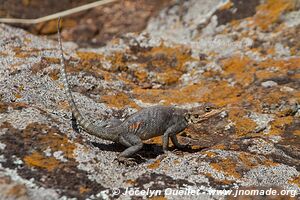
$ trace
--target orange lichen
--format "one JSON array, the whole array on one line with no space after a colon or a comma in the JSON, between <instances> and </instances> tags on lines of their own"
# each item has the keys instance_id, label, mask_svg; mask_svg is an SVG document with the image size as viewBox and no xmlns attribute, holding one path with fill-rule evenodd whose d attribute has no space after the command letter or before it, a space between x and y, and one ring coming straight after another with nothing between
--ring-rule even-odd
<instances>
[{"instance_id":1,"label":"orange lichen","mask_svg":"<svg viewBox=\"0 0 300 200\"><path fill-rule=\"evenodd\" d=\"M43 144L47 144L46 145L51 148L52 151L61 151L65 154L62 154L67 158L72 158L74 157L73 154L75 148L76 148L75 144L74 144L70 142L69 141L67 137L58 135L59 134L52 133L48 133L48 134L41 137L41 141L39 141Z\"/></svg>"},{"instance_id":2,"label":"orange lichen","mask_svg":"<svg viewBox=\"0 0 300 200\"><path fill-rule=\"evenodd\" d=\"M25 51L21 49L23 48L17 47L16 47L13 49L15 53L15 57L20 58L26 58L30 57L30 53L29 53Z\"/></svg>"},{"instance_id":3,"label":"orange lichen","mask_svg":"<svg viewBox=\"0 0 300 200\"><path fill-rule=\"evenodd\" d=\"M246 135L247 133L251 133L255 129L257 125L254 121L249 118L245 117L246 113L239 109L231 109L229 112L229 118L235 125L236 130L236 134L241 135Z\"/></svg>"},{"instance_id":4,"label":"orange lichen","mask_svg":"<svg viewBox=\"0 0 300 200\"><path fill-rule=\"evenodd\" d=\"M255 74L258 79L261 80L265 79L269 79L275 76L276 76L277 73L275 72L263 70L257 70Z\"/></svg>"},{"instance_id":5,"label":"orange lichen","mask_svg":"<svg viewBox=\"0 0 300 200\"><path fill-rule=\"evenodd\" d=\"M216 153L212 152L203 152L210 158L212 158L216 156Z\"/></svg>"},{"instance_id":6,"label":"orange lichen","mask_svg":"<svg viewBox=\"0 0 300 200\"><path fill-rule=\"evenodd\" d=\"M104 58L102 54L100 54L92 52L76 52L77 55L80 59L84 60L88 60L99 61L99 62Z\"/></svg>"},{"instance_id":7,"label":"orange lichen","mask_svg":"<svg viewBox=\"0 0 300 200\"><path fill-rule=\"evenodd\" d=\"M182 74L182 73L178 71L173 69L170 69L163 72L164 73L159 73L157 74L158 80L161 83L166 85L170 85L176 83L177 83L180 78Z\"/></svg>"},{"instance_id":8,"label":"orange lichen","mask_svg":"<svg viewBox=\"0 0 300 200\"><path fill-rule=\"evenodd\" d=\"M243 164L244 165L248 167L248 168L252 168L257 166L259 164L256 161L249 153L241 152L238 156L240 160Z\"/></svg>"},{"instance_id":9,"label":"orange lichen","mask_svg":"<svg viewBox=\"0 0 300 200\"><path fill-rule=\"evenodd\" d=\"M64 101L60 101L57 103L59 108L65 110L67 110L71 108L69 105L68 101L66 100L62 100Z\"/></svg>"},{"instance_id":10,"label":"orange lichen","mask_svg":"<svg viewBox=\"0 0 300 200\"><path fill-rule=\"evenodd\" d=\"M169 199L163 196L152 196L154 197L150 197L147 199L152 200L167 200Z\"/></svg>"},{"instance_id":11,"label":"orange lichen","mask_svg":"<svg viewBox=\"0 0 300 200\"><path fill-rule=\"evenodd\" d=\"M53 80L58 80L59 78L60 70L59 69L56 69L52 70L49 74L50 78Z\"/></svg>"},{"instance_id":12,"label":"orange lichen","mask_svg":"<svg viewBox=\"0 0 300 200\"><path fill-rule=\"evenodd\" d=\"M193 85L189 85L181 88L164 90L162 89L147 89L135 88L133 89L133 93L136 97L144 102L151 103L156 103L160 101L162 101L165 105L169 105L175 103L179 104L184 103L196 102L200 102L202 96L206 93L208 93L208 88L205 87L199 84L195 84Z\"/></svg>"},{"instance_id":13,"label":"orange lichen","mask_svg":"<svg viewBox=\"0 0 300 200\"><path fill-rule=\"evenodd\" d=\"M194 61L195 59L191 57L190 53L189 48L179 45L180 46L171 47L167 47L162 44L160 46L152 48L151 50L144 53L142 54L145 56L150 56L153 58L158 55L164 55L167 59L164 58L151 60L154 66L158 66L161 69L165 69L172 68L182 72L186 70L184 64L188 61ZM170 61L175 59L173 58L176 58L176 64L173 66L171 66L172 62Z\"/></svg>"},{"instance_id":14,"label":"orange lichen","mask_svg":"<svg viewBox=\"0 0 300 200\"><path fill-rule=\"evenodd\" d=\"M264 160L263 164L265 165L263 166L275 167L273 166L277 166L280 164L269 159L265 159L267 160Z\"/></svg>"},{"instance_id":15,"label":"orange lichen","mask_svg":"<svg viewBox=\"0 0 300 200\"><path fill-rule=\"evenodd\" d=\"M180 163L180 161L179 160L175 160L172 162L176 165Z\"/></svg>"},{"instance_id":16,"label":"orange lichen","mask_svg":"<svg viewBox=\"0 0 300 200\"><path fill-rule=\"evenodd\" d=\"M50 64L60 64L60 59L55 57L43 57L43 60L46 60L44 61Z\"/></svg>"},{"instance_id":17,"label":"orange lichen","mask_svg":"<svg viewBox=\"0 0 300 200\"><path fill-rule=\"evenodd\" d=\"M294 135L299 136L300 136L300 130L295 130L293 133Z\"/></svg>"},{"instance_id":18,"label":"orange lichen","mask_svg":"<svg viewBox=\"0 0 300 200\"><path fill-rule=\"evenodd\" d=\"M131 75L134 74L138 81L144 82L146 79L150 70L153 72L157 73L158 80L161 84L168 85L176 83L179 79L186 69L185 63L188 61L192 61L196 59L191 57L189 49L181 46L171 48L165 46L162 44L158 47L154 47L148 50L140 51L133 51L129 50L125 52L116 52L112 55L105 58L112 63L112 67L108 70L113 71L123 72L118 76L122 76L122 80L127 83L132 81ZM138 66L137 68L131 68L129 71L127 67L130 64L134 64ZM130 54L133 54L136 59L131 59Z\"/></svg>"},{"instance_id":19,"label":"orange lichen","mask_svg":"<svg viewBox=\"0 0 300 200\"><path fill-rule=\"evenodd\" d=\"M113 107L120 109L126 107L124 106L129 106L133 108L137 108L138 110L139 106L132 100L131 100L127 94L121 92L114 95L103 95L101 98L101 100L105 102L108 106Z\"/></svg>"},{"instance_id":20,"label":"orange lichen","mask_svg":"<svg viewBox=\"0 0 300 200\"><path fill-rule=\"evenodd\" d=\"M134 74L141 82L145 82L148 76L148 73L146 71L138 70L139 71L135 71Z\"/></svg>"},{"instance_id":21,"label":"orange lichen","mask_svg":"<svg viewBox=\"0 0 300 200\"><path fill-rule=\"evenodd\" d=\"M157 169L160 165L160 160L158 159L156 160L152 163L147 166L148 169Z\"/></svg>"},{"instance_id":22,"label":"orange lichen","mask_svg":"<svg viewBox=\"0 0 300 200\"><path fill-rule=\"evenodd\" d=\"M14 185L6 192L5 197L6 195L8 199L25 199L27 198L23 198L21 197L27 195L27 189L25 185L23 184L16 184Z\"/></svg>"},{"instance_id":23,"label":"orange lichen","mask_svg":"<svg viewBox=\"0 0 300 200\"><path fill-rule=\"evenodd\" d=\"M132 185L136 184L136 180L130 179L129 179L125 181L126 183Z\"/></svg>"},{"instance_id":24,"label":"orange lichen","mask_svg":"<svg viewBox=\"0 0 300 200\"><path fill-rule=\"evenodd\" d=\"M225 145L223 144L216 144L218 145L214 145L213 148L213 149L217 149L222 150L226 149Z\"/></svg>"},{"instance_id":25,"label":"orange lichen","mask_svg":"<svg viewBox=\"0 0 300 200\"><path fill-rule=\"evenodd\" d=\"M271 128L269 134L275 135L279 135L285 132L284 131L285 126L291 124L293 122L293 118L292 116L288 116L286 117L281 117L274 119L271 123Z\"/></svg>"},{"instance_id":26,"label":"orange lichen","mask_svg":"<svg viewBox=\"0 0 300 200\"><path fill-rule=\"evenodd\" d=\"M296 184L299 188L300 186L300 176L296 176L298 177L295 177L287 182L291 183L289 184Z\"/></svg>"},{"instance_id":27,"label":"orange lichen","mask_svg":"<svg viewBox=\"0 0 300 200\"><path fill-rule=\"evenodd\" d=\"M8 54L3 52L0 52L0 56L3 57L4 57L8 56Z\"/></svg>"},{"instance_id":28,"label":"orange lichen","mask_svg":"<svg viewBox=\"0 0 300 200\"><path fill-rule=\"evenodd\" d=\"M17 98L22 98L22 95L18 93L16 93L15 96Z\"/></svg>"},{"instance_id":29,"label":"orange lichen","mask_svg":"<svg viewBox=\"0 0 300 200\"><path fill-rule=\"evenodd\" d=\"M80 194L86 193L91 191L91 189L83 186L80 186L79 189Z\"/></svg>"},{"instance_id":30,"label":"orange lichen","mask_svg":"<svg viewBox=\"0 0 300 200\"><path fill-rule=\"evenodd\" d=\"M262 4L257 7L257 11L254 17L253 18L254 23L253 25L259 26L261 29L266 30L270 27L269 26L277 22L279 18L284 12L294 8L295 4L295 0L267 0L266 3Z\"/></svg>"},{"instance_id":31,"label":"orange lichen","mask_svg":"<svg viewBox=\"0 0 300 200\"><path fill-rule=\"evenodd\" d=\"M223 6L218 9L220 10L227 10L231 8L234 4L230 1L229 1L227 2L226 2Z\"/></svg>"},{"instance_id":32,"label":"orange lichen","mask_svg":"<svg viewBox=\"0 0 300 200\"><path fill-rule=\"evenodd\" d=\"M210 166L215 169L215 170L220 171L226 174L227 175L232 176L236 178L240 178L241 176L236 170L237 165L236 162L228 158L224 159L223 159L217 163L210 163Z\"/></svg>"},{"instance_id":33,"label":"orange lichen","mask_svg":"<svg viewBox=\"0 0 300 200\"><path fill-rule=\"evenodd\" d=\"M41 154L37 152L35 152L30 155L24 157L24 160L26 164L30 166L35 167L46 169L46 170L51 171L58 167L59 165L59 161L53 157L46 157Z\"/></svg>"},{"instance_id":34,"label":"orange lichen","mask_svg":"<svg viewBox=\"0 0 300 200\"><path fill-rule=\"evenodd\" d=\"M222 61L223 68L224 72L224 75L227 76L233 75L236 81L244 86L246 86L253 82L254 78L253 73L254 75L255 70L251 65L251 61L248 57L244 56L243 57L239 56L236 56L229 58Z\"/></svg>"}]
</instances>

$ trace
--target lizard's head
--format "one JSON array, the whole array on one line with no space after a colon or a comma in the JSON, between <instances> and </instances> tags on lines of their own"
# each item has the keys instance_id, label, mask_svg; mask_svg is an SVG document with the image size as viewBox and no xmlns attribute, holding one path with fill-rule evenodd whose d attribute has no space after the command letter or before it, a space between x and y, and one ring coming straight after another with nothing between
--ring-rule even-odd
<instances>
[{"instance_id":1,"label":"lizard's head","mask_svg":"<svg viewBox=\"0 0 300 200\"><path fill-rule=\"evenodd\" d=\"M185 118L189 124L196 124L206 120L213 116L215 116L225 110L221 108L220 108L210 103L206 103L198 107L194 108L190 110L185 114Z\"/></svg>"}]
</instances>

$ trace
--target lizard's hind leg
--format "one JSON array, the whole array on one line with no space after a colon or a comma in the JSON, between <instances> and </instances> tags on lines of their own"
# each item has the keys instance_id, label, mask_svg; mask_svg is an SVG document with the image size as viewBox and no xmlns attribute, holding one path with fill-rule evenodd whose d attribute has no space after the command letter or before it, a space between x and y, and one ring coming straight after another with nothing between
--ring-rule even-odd
<instances>
[{"instance_id":1,"label":"lizard's hind leg","mask_svg":"<svg viewBox=\"0 0 300 200\"><path fill-rule=\"evenodd\" d=\"M128 157L137 152L143 147L143 143L142 141L137 135L133 134L122 134L120 137L119 142L123 145L127 147L129 147L123 151L118 157L119 158L123 158Z\"/></svg>"}]
</instances>

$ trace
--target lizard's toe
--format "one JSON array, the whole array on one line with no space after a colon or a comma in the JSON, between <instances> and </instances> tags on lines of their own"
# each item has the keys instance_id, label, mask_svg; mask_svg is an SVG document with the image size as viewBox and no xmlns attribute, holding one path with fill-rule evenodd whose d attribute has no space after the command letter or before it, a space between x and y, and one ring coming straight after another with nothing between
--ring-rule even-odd
<instances>
[{"instance_id":1,"label":"lizard's toe","mask_svg":"<svg viewBox=\"0 0 300 200\"><path fill-rule=\"evenodd\" d=\"M137 164L136 160L133 158L122 157L119 157L115 159L117 160L119 164L123 164L127 166L132 166Z\"/></svg>"}]
</instances>

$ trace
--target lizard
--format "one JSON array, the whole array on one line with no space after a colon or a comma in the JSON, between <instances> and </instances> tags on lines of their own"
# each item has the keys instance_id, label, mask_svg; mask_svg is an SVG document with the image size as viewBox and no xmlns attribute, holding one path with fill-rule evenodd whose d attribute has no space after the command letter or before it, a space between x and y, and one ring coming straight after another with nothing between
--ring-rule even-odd
<instances>
[{"instance_id":1,"label":"lizard","mask_svg":"<svg viewBox=\"0 0 300 200\"><path fill-rule=\"evenodd\" d=\"M196 124L204 121L222 112L224 109L217 107L210 103L205 103L196 109L186 109L173 106L156 105L144 108L131 115L123 121L119 120L113 122L109 127L94 125L90 120L83 116L76 105L71 91L67 73L66 72L66 68L60 32L60 18L58 21L58 39L60 55L61 71L62 79L66 92L67 99L71 109L72 113L80 127L89 134L105 140L112 141L123 145L127 148L117 156L118 161L123 161L143 148L143 141L158 136L162 136L163 150L165 153L168 149L169 143L169 138L170 138L175 147L179 149L185 148L186 146L179 143L176 134L180 133L191 124Z\"/></svg>"}]
</instances>

